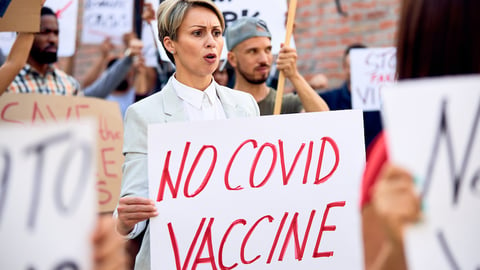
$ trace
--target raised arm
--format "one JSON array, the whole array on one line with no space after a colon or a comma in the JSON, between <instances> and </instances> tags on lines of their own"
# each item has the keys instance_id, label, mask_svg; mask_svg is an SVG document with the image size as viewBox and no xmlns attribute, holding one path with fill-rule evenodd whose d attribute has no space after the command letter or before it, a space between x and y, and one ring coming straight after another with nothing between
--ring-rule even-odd
<instances>
[{"instance_id":1,"label":"raised arm","mask_svg":"<svg viewBox=\"0 0 480 270\"><path fill-rule=\"evenodd\" d=\"M309 84L306 80L298 71L296 64L297 58L297 54L295 49L287 46L282 46L277 59L277 69L283 72L285 76L293 85L296 90L299 97L302 103L305 112L329 111L329 108L325 101L319 96Z\"/></svg>"},{"instance_id":2,"label":"raised arm","mask_svg":"<svg viewBox=\"0 0 480 270\"><path fill-rule=\"evenodd\" d=\"M0 68L0 95L2 94L14 79L17 74L18 74L25 64L28 58L31 47L33 43L34 37L34 33L19 33L4 64Z\"/></svg>"}]
</instances>

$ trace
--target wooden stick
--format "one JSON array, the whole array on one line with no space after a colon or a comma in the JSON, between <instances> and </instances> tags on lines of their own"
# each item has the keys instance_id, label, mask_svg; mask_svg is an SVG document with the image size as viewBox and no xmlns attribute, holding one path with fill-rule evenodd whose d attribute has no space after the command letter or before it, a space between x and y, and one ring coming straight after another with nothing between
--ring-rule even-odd
<instances>
[{"instance_id":1,"label":"wooden stick","mask_svg":"<svg viewBox=\"0 0 480 270\"><path fill-rule=\"evenodd\" d=\"M297 2L296 0L290 0L289 3L287 22L286 29L286 35L284 44L285 46L289 46L293 30L294 23L296 10ZM274 109L274 115L278 115L281 111L282 101L285 83L285 77L282 71L280 71L278 81L276 97Z\"/></svg>"}]
</instances>

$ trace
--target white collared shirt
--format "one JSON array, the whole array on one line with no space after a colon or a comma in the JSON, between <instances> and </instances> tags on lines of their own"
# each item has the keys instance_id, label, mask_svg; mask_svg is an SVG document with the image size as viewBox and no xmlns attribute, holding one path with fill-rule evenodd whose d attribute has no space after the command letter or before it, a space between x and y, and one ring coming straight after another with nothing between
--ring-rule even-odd
<instances>
[{"instance_id":1,"label":"white collared shirt","mask_svg":"<svg viewBox=\"0 0 480 270\"><path fill-rule=\"evenodd\" d=\"M213 79L209 86L203 91L190 87L176 80L175 76L172 76L172 83L177 95L182 101L184 109L190 121L209 120L219 120L226 119L226 115L222 105L217 95Z\"/></svg>"}]
</instances>

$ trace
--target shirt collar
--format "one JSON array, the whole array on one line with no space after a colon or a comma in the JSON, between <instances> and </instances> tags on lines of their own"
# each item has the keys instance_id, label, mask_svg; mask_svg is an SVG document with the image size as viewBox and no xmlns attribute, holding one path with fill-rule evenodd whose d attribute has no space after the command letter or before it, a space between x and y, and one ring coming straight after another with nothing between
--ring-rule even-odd
<instances>
[{"instance_id":1,"label":"shirt collar","mask_svg":"<svg viewBox=\"0 0 480 270\"><path fill-rule=\"evenodd\" d=\"M35 73L40 74L35 68L27 63L26 63L24 67L23 68L26 72L31 73ZM49 64L47 69L46 74L50 73L54 73L55 69L53 65L51 64Z\"/></svg>"},{"instance_id":2,"label":"shirt collar","mask_svg":"<svg viewBox=\"0 0 480 270\"><path fill-rule=\"evenodd\" d=\"M173 86L179 98L190 104L197 109L201 109L203 100L206 95L208 100L211 105L215 104L215 100L217 99L216 94L215 84L213 79L208 87L204 90L199 90L195 88L190 87L176 80L175 76L172 76L172 80Z\"/></svg>"}]
</instances>

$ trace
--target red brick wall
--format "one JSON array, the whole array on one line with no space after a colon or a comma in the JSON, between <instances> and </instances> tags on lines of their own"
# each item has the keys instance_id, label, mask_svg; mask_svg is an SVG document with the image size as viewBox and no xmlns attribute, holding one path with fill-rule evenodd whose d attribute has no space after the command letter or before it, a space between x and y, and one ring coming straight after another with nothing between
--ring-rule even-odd
<instances>
[{"instance_id":1,"label":"red brick wall","mask_svg":"<svg viewBox=\"0 0 480 270\"><path fill-rule=\"evenodd\" d=\"M347 12L349 16L345 17L338 14L334 0L297 0L296 25L294 36L298 54L298 67L301 73L307 78L317 73L324 73L329 77L329 88L339 86L344 79L342 71L342 59L344 50L350 43L361 42L368 46L393 46L395 37L396 26L401 0L340 0L343 10ZM99 54L97 46L81 44L74 62L74 75L81 80L90 65ZM83 0L80 0L78 33L81 31L81 24Z\"/></svg>"},{"instance_id":2,"label":"red brick wall","mask_svg":"<svg viewBox=\"0 0 480 270\"><path fill-rule=\"evenodd\" d=\"M298 67L301 73L307 77L317 73L325 73L329 79L329 88L339 86L344 79L342 71L342 62L344 50L350 43L361 42L368 46L394 46L397 22L400 6L400 0L340 0L343 10L349 14L345 17L338 14L334 0L297 0L295 39L298 55Z\"/></svg>"}]
</instances>

